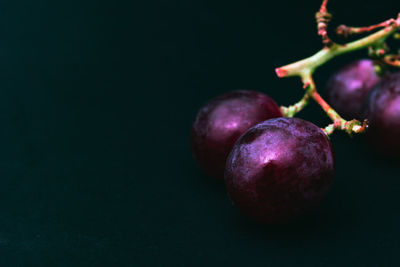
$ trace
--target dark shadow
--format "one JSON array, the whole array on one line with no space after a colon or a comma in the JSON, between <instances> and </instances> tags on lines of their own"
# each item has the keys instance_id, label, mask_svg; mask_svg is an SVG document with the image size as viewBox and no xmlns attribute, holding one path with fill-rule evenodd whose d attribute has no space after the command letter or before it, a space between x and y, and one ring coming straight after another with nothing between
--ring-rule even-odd
<instances>
[{"instance_id":1,"label":"dark shadow","mask_svg":"<svg viewBox=\"0 0 400 267\"><path fill-rule=\"evenodd\" d=\"M212 190L216 193L222 194L226 194L225 184L223 179L218 180L218 179L209 176L198 166L193 157L191 157L187 160L187 164L185 164L185 172L187 173L187 177L189 177L193 180L193 184L197 187L202 188L200 189Z\"/></svg>"}]
</instances>

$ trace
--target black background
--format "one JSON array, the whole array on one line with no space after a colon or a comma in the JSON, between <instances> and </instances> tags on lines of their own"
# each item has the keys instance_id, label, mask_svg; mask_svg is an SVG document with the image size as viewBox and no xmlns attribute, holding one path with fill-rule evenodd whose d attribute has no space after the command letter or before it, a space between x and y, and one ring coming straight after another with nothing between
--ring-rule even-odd
<instances>
[{"instance_id":1,"label":"black background","mask_svg":"<svg viewBox=\"0 0 400 267\"><path fill-rule=\"evenodd\" d=\"M398 206L400 202L400 164L386 162L375 155L360 137L350 138L341 133L335 133L332 138L336 159L336 180L329 195L319 209L302 221L286 226L266 226L253 223L239 213L228 199L223 183L206 176L192 158L189 143L189 129L196 112L205 101L226 91L242 88L264 91L282 105L292 104L302 96L301 82L296 78L277 79L274 68L311 55L321 47L314 19L321 1L172 1L160 0L140 3L117 1L89 1L9 1L0 3L0 210L0 266L338 266L397 266L400 244L400 218ZM331 1L328 7L333 15L332 28L342 23L359 26L373 24L398 15L400 6L390 1ZM366 56L366 51L334 59L316 73L315 78L321 93L326 80L334 70L355 58ZM316 104L312 104L298 115L323 127L329 122Z\"/></svg>"}]
</instances>

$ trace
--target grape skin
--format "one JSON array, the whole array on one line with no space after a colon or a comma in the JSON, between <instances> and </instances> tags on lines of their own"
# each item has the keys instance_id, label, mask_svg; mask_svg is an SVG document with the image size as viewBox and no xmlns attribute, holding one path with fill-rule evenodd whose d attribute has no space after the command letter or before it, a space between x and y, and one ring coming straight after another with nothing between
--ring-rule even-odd
<instances>
[{"instance_id":1,"label":"grape skin","mask_svg":"<svg viewBox=\"0 0 400 267\"><path fill-rule=\"evenodd\" d=\"M347 65L331 76L327 83L326 88L327 102L343 117L348 120L355 119L364 120L362 113L362 104L370 91L380 80L380 76L377 75L374 66L373 61L369 59L361 59Z\"/></svg>"},{"instance_id":2,"label":"grape skin","mask_svg":"<svg viewBox=\"0 0 400 267\"><path fill-rule=\"evenodd\" d=\"M283 116L276 102L266 95L259 92L247 90L237 90L226 93L211 100L201 107L192 126L191 135L191 140L193 155L201 167L211 176L222 180L224 175L225 161L234 144L241 135L251 127L260 122L268 119Z\"/></svg>"},{"instance_id":3,"label":"grape skin","mask_svg":"<svg viewBox=\"0 0 400 267\"><path fill-rule=\"evenodd\" d=\"M256 221L272 224L289 222L315 208L327 193L332 183L334 176L334 159L331 144L327 136L316 126L310 122L295 118L278 118L265 121L251 128L238 140L227 159L225 173L225 181L229 195L235 206L245 214Z\"/></svg>"},{"instance_id":4,"label":"grape skin","mask_svg":"<svg viewBox=\"0 0 400 267\"><path fill-rule=\"evenodd\" d=\"M371 92L365 103L365 112L369 122L369 127L366 136L371 145L382 155L393 158L400 158L400 72L388 75L379 83L376 86Z\"/></svg>"}]
</instances>

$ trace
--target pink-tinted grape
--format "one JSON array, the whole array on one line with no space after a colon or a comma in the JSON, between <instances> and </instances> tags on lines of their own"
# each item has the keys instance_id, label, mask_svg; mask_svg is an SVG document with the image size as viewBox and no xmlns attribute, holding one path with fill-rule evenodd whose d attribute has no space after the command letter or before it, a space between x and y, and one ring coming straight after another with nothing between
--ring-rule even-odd
<instances>
[{"instance_id":1,"label":"pink-tinted grape","mask_svg":"<svg viewBox=\"0 0 400 267\"><path fill-rule=\"evenodd\" d=\"M226 162L225 181L229 195L235 206L245 214L256 221L267 223L283 223L288 222L302 215L315 208L327 193L332 183L334 176L334 160L330 141L320 128L309 122L295 118L278 118L265 121L251 128L237 141Z\"/></svg>"},{"instance_id":2,"label":"pink-tinted grape","mask_svg":"<svg viewBox=\"0 0 400 267\"><path fill-rule=\"evenodd\" d=\"M383 155L400 158L400 72L385 76L376 86L371 92L365 103L366 114L369 121L369 127L366 136L374 148Z\"/></svg>"},{"instance_id":3,"label":"pink-tinted grape","mask_svg":"<svg viewBox=\"0 0 400 267\"><path fill-rule=\"evenodd\" d=\"M340 115L349 120L356 118L357 119L362 119L362 104L367 95L374 86L379 82L380 78L376 73L374 66L373 61L368 59L363 59L351 63L347 65L331 76L331 77L328 81L326 88L327 101Z\"/></svg>"},{"instance_id":4,"label":"pink-tinted grape","mask_svg":"<svg viewBox=\"0 0 400 267\"><path fill-rule=\"evenodd\" d=\"M193 153L200 166L211 176L216 178L223 179L224 174L225 162L228 155L237 139L247 130L251 127L260 122L268 119L283 116L277 104L271 98L264 94L256 91L237 90L226 93L211 100L201 107L192 126L191 137L191 141Z\"/></svg>"}]
</instances>

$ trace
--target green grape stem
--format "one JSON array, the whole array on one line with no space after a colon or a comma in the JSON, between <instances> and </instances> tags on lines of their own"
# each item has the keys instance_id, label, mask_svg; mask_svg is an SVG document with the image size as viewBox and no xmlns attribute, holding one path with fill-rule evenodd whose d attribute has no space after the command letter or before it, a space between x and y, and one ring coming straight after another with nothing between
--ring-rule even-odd
<instances>
[{"instance_id":1,"label":"green grape stem","mask_svg":"<svg viewBox=\"0 0 400 267\"><path fill-rule=\"evenodd\" d=\"M350 134L364 132L367 128L367 121L361 122L357 120L345 121L318 93L312 76L317 68L334 58L341 55L362 49L372 47L380 49L385 46L385 40L390 36L396 33L400 28L400 13L396 19L391 19L373 26L357 28L353 27L349 27L341 25L337 31L345 35L369 32L378 28L382 29L365 37L359 39L345 44L339 44L332 41L327 34L327 25L331 17L326 8L327 0L324 0L319 11L316 15L318 29L318 33L322 38L323 48L315 54L309 57L293 63L275 69L277 76L281 78L286 77L297 76L301 78L305 89L305 93L302 99L293 105L286 107L282 106L281 110L284 116L289 117L293 117L305 107L311 98L317 102L333 122L322 130L329 136L335 129L343 130ZM387 56L386 61L395 62L391 65L399 64L398 58L394 59Z\"/></svg>"}]
</instances>

